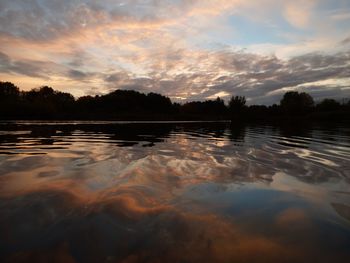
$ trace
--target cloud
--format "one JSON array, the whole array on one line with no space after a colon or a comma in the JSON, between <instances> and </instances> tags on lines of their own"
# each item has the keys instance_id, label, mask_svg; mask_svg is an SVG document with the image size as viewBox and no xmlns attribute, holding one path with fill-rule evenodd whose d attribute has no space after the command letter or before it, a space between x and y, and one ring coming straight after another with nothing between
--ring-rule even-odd
<instances>
[{"instance_id":1,"label":"cloud","mask_svg":"<svg viewBox=\"0 0 350 263\"><path fill-rule=\"evenodd\" d=\"M59 72L62 67L54 63L48 61L26 60L14 60L4 53L0 52L0 72L7 73L12 73L17 74L44 79L49 79L49 75L53 72Z\"/></svg>"},{"instance_id":2,"label":"cloud","mask_svg":"<svg viewBox=\"0 0 350 263\"><path fill-rule=\"evenodd\" d=\"M99 2L91 0L75 1L70 1L64 0L60 1L52 0L45 1L39 0L33 0L29 1L23 0L6 0L2 3L4 7L0 12L0 31L4 34L15 36L30 40L39 41L50 40L74 34L78 32L94 29L110 27L123 29L128 28L144 28L177 23L178 17L186 18L200 15L213 16L220 14L223 10L234 6L243 1L230 1L222 0L214 2L212 1L180 1L176 2L172 1L126 1L122 3L108 0Z\"/></svg>"},{"instance_id":3,"label":"cloud","mask_svg":"<svg viewBox=\"0 0 350 263\"><path fill-rule=\"evenodd\" d=\"M230 55L226 54L226 62L225 67L230 67L230 64L236 71L237 75L222 77L220 83L212 87L212 90L221 91L225 91L229 93L234 93L247 96L250 101L256 103L263 103L270 104L277 100L277 97L273 97L278 90L282 90L278 99L282 96L286 87L290 90L295 89L300 89L301 84L313 83L317 86L314 82L332 79L350 79L350 73L349 67L350 63L350 53L346 52L333 55L318 54L314 53L296 57L286 61L281 60L274 57L266 57L248 54L246 58L248 63L238 63L245 66L237 67L237 61L234 53ZM338 89L331 87L328 91L330 96L349 96L348 91L344 91L339 95L340 87ZM238 54L239 61L244 61L244 55ZM319 85L320 90L326 89L326 85ZM317 91L312 93L316 98L320 95ZM307 86L303 86L303 90L308 91ZM229 63L230 59L234 63Z\"/></svg>"},{"instance_id":4,"label":"cloud","mask_svg":"<svg viewBox=\"0 0 350 263\"><path fill-rule=\"evenodd\" d=\"M337 21L350 20L350 10L340 10L336 12L331 15L331 17L332 19Z\"/></svg>"},{"instance_id":5,"label":"cloud","mask_svg":"<svg viewBox=\"0 0 350 263\"><path fill-rule=\"evenodd\" d=\"M104 80L108 83L119 83L130 79L129 75L125 72L118 72L116 73L110 74L106 76Z\"/></svg>"},{"instance_id":6,"label":"cloud","mask_svg":"<svg viewBox=\"0 0 350 263\"><path fill-rule=\"evenodd\" d=\"M72 70L74 69L68 71L68 76L72 78L72 79L76 79L81 80L86 78L87 76L87 74L83 72L78 70Z\"/></svg>"},{"instance_id":7,"label":"cloud","mask_svg":"<svg viewBox=\"0 0 350 263\"><path fill-rule=\"evenodd\" d=\"M82 71L65 66L43 61L16 61L11 59L6 55L0 52L1 72L12 73L47 79L53 76L58 76L74 80L85 81L105 88L97 93L112 91L116 89L133 89L145 92L158 92L177 100L202 100L219 96L227 98L231 95L242 95L247 97L249 103L256 103L271 104L277 102L286 90L300 90L309 92L317 99L327 96L338 98L350 96L347 82L350 78L350 52L343 52L332 55L313 53L295 57L288 60L282 60L274 56L267 56L238 51L223 50L216 52L211 52L206 55L181 51L178 55L179 62L172 64L166 57L156 58L156 64L168 63L172 66L159 67L143 77L126 70L118 71L113 71L109 73L99 73L88 71ZM194 61L196 67L187 61Z\"/></svg>"},{"instance_id":8,"label":"cloud","mask_svg":"<svg viewBox=\"0 0 350 263\"><path fill-rule=\"evenodd\" d=\"M350 37L348 37L344 39L339 43L342 45L346 45L350 44Z\"/></svg>"},{"instance_id":9,"label":"cloud","mask_svg":"<svg viewBox=\"0 0 350 263\"><path fill-rule=\"evenodd\" d=\"M72 69L67 66L50 61L33 60L27 59L19 60L13 59L4 53L0 52L0 72L5 73L24 75L30 77L48 80L52 77L65 77L74 80L83 80L89 78L91 78L97 74L90 72L85 72L78 70Z\"/></svg>"},{"instance_id":10,"label":"cloud","mask_svg":"<svg viewBox=\"0 0 350 263\"><path fill-rule=\"evenodd\" d=\"M284 9L284 14L287 21L293 26L300 28L305 28L305 27L309 26L310 21L312 16L312 12L314 7L316 3L316 0L309 0L305 1L301 0L298 0L294 1L287 1L287 2Z\"/></svg>"},{"instance_id":11,"label":"cloud","mask_svg":"<svg viewBox=\"0 0 350 263\"><path fill-rule=\"evenodd\" d=\"M321 86L334 91L333 96L349 95L344 82L337 89L334 84L339 79L345 80L350 77L348 72L349 56L347 43L341 28L329 37L329 31L316 36L318 24L314 23L318 8L318 1L281 1L267 0L261 1L225 0L158 1L154 0L148 1L131 0L122 2L109 0L102 1L86 0L82 1L32 0L2 0L0 11L0 63L1 77L5 80L14 80L16 76L21 83L27 77L29 81L24 81L26 90L41 85L43 79L56 88L79 95L88 94L100 94L119 88L135 89L162 93L178 100L206 99L221 94L228 98L230 94L247 96L249 103L270 103L277 102L282 91L289 89L306 89L312 86ZM268 29L278 34L282 33L289 34L288 43L250 43L246 46L235 46L235 33L238 26L244 30L246 25L235 25L230 21L234 16L247 18L252 24L261 23L268 25ZM295 29L279 21L282 15ZM314 33L306 36L303 28ZM325 85L318 82L332 79ZM328 12L332 14L339 13L339 9ZM331 29L335 24L329 23Z\"/></svg>"}]
</instances>

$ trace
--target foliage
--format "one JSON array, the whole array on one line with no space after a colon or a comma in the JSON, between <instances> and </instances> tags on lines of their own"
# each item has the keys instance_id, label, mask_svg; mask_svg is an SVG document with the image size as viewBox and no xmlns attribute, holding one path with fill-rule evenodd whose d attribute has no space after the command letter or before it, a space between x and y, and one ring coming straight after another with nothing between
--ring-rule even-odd
<instances>
[{"instance_id":1,"label":"foliage","mask_svg":"<svg viewBox=\"0 0 350 263\"><path fill-rule=\"evenodd\" d=\"M321 111L335 111L340 109L341 108L341 104L335 100L333 99L324 99L315 107Z\"/></svg>"},{"instance_id":2,"label":"foliage","mask_svg":"<svg viewBox=\"0 0 350 263\"><path fill-rule=\"evenodd\" d=\"M246 100L244 96L232 96L229 102L229 105L228 105L230 113L233 114L240 113L244 110L246 102Z\"/></svg>"},{"instance_id":3,"label":"foliage","mask_svg":"<svg viewBox=\"0 0 350 263\"><path fill-rule=\"evenodd\" d=\"M14 98L18 97L20 92L18 87L13 84L14 83L6 82L0 82L0 100L12 98Z\"/></svg>"},{"instance_id":4,"label":"foliage","mask_svg":"<svg viewBox=\"0 0 350 263\"><path fill-rule=\"evenodd\" d=\"M304 92L300 93L295 91L292 91L285 93L280 103L281 107L287 114L296 115L304 114L308 113L313 109L314 105L314 101L312 97L308 94Z\"/></svg>"},{"instance_id":5,"label":"foliage","mask_svg":"<svg viewBox=\"0 0 350 263\"><path fill-rule=\"evenodd\" d=\"M262 105L253 105L247 106L245 96L232 96L227 104L220 98L213 100L187 102L183 104L173 102L167 97L153 92L146 94L131 90L116 90L105 95L85 96L75 99L71 94L54 90L50 87L45 86L27 91L20 91L18 87L9 82L0 82L0 119L92 119L115 120L216 120L224 119L259 120L287 119L297 117L333 120L350 119L350 100L344 99L342 104L332 99L325 99L315 106L313 98L309 94L292 91L285 93L279 105L266 106Z\"/></svg>"}]
</instances>

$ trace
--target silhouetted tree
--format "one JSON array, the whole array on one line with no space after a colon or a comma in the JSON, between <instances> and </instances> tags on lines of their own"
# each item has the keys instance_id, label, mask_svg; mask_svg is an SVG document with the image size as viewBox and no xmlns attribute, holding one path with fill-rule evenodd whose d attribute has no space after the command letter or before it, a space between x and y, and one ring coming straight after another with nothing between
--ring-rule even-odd
<instances>
[{"instance_id":1,"label":"silhouetted tree","mask_svg":"<svg viewBox=\"0 0 350 263\"><path fill-rule=\"evenodd\" d=\"M267 106L263 105L252 105L248 107L247 110L246 116L250 118L248 119L264 119L268 117L269 111Z\"/></svg>"},{"instance_id":2,"label":"silhouetted tree","mask_svg":"<svg viewBox=\"0 0 350 263\"><path fill-rule=\"evenodd\" d=\"M0 82L0 117L4 119L11 118L17 118L19 115L21 111L20 106L20 92L18 87L13 84L9 82Z\"/></svg>"},{"instance_id":3,"label":"silhouetted tree","mask_svg":"<svg viewBox=\"0 0 350 263\"><path fill-rule=\"evenodd\" d=\"M183 115L193 116L191 117L195 118L198 117L196 118L206 119L210 117L214 117L214 116L219 119L223 119L227 114L227 109L223 100L219 98L215 99L217 100L196 101L192 102L188 102L181 106L180 110Z\"/></svg>"},{"instance_id":4,"label":"silhouetted tree","mask_svg":"<svg viewBox=\"0 0 350 263\"><path fill-rule=\"evenodd\" d=\"M219 116L223 116L226 115L227 111L227 109L224 100L219 97L217 97L215 101L212 102L212 109L214 114Z\"/></svg>"},{"instance_id":5,"label":"silhouetted tree","mask_svg":"<svg viewBox=\"0 0 350 263\"><path fill-rule=\"evenodd\" d=\"M0 100L5 99L13 98L17 98L18 97L20 93L19 88L12 83L8 82L1 82L0 80Z\"/></svg>"},{"instance_id":6,"label":"silhouetted tree","mask_svg":"<svg viewBox=\"0 0 350 263\"><path fill-rule=\"evenodd\" d=\"M33 89L29 91L24 94L24 101L26 113L30 118L71 118L70 116L73 110L75 99L71 94L57 91L53 90L52 88L47 86L42 87L37 89Z\"/></svg>"},{"instance_id":7,"label":"silhouetted tree","mask_svg":"<svg viewBox=\"0 0 350 263\"><path fill-rule=\"evenodd\" d=\"M174 119L185 120L189 119L198 120L238 119L243 120L271 120L284 118L290 116L299 116L307 113L309 119L322 120L350 120L350 100L344 99L342 104L332 99L325 99L315 107L312 97L306 93L287 92L282 99L280 105L275 104L271 106L259 105L246 106L246 99L242 96L232 96L227 106L222 99L188 102L184 104L174 103L167 97L153 92L146 94L131 90L116 90L104 95L84 96L75 100L71 94L54 90L53 88L46 86L28 91L21 91L13 84L9 82L0 82L0 119L102 119L125 120L169 120Z\"/></svg>"},{"instance_id":8,"label":"silhouetted tree","mask_svg":"<svg viewBox=\"0 0 350 263\"><path fill-rule=\"evenodd\" d=\"M335 100L333 99L324 99L316 106L318 110L323 111L335 111L340 109L341 108L341 104Z\"/></svg>"},{"instance_id":9,"label":"silhouetted tree","mask_svg":"<svg viewBox=\"0 0 350 263\"><path fill-rule=\"evenodd\" d=\"M94 96L96 97L90 96L83 96L79 98L78 98L75 104L75 116L86 119L90 117L91 118L93 119L97 117L99 112L98 104L99 96Z\"/></svg>"},{"instance_id":10,"label":"silhouetted tree","mask_svg":"<svg viewBox=\"0 0 350 263\"><path fill-rule=\"evenodd\" d=\"M230 100L228 105L229 111L231 115L236 115L242 113L245 108L246 108L245 103L246 105L246 100L244 96L232 96Z\"/></svg>"},{"instance_id":11,"label":"silhouetted tree","mask_svg":"<svg viewBox=\"0 0 350 263\"><path fill-rule=\"evenodd\" d=\"M304 92L300 93L295 91L291 91L286 93L285 93L280 103L282 109L286 114L291 115L297 115L309 113L313 109L314 103L313 98L308 94Z\"/></svg>"},{"instance_id":12,"label":"silhouetted tree","mask_svg":"<svg viewBox=\"0 0 350 263\"><path fill-rule=\"evenodd\" d=\"M203 105L202 107L203 102L197 101L193 101L191 102L187 102L183 105L181 107L181 113L185 115L196 115L201 116L199 115L203 114Z\"/></svg>"},{"instance_id":13,"label":"silhouetted tree","mask_svg":"<svg viewBox=\"0 0 350 263\"><path fill-rule=\"evenodd\" d=\"M171 101L169 98L159 94L152 92L147 94L147 107L149 111L154 112L169 113L173 111L172 106L173 106Z\"/></svg>"}]
</instances>

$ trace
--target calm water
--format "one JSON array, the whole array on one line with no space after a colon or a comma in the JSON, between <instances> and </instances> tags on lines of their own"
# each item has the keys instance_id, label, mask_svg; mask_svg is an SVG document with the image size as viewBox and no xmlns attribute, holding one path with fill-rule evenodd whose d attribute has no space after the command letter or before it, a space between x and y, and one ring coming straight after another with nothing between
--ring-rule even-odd
<instances>
[{"instance_id":1,"label":"calm water","mask_svg":"<svg viewBox=\"0 0 350 263\"><path fill-rule=\"evenodd\" d=\"M350 128L343 126L298 125L282 126L240 126L227 123L96 123L82 122L68 123L19 122L15 123L0 123L0 262L7 262L350 262Z\"/></svg>"}]
</instances>

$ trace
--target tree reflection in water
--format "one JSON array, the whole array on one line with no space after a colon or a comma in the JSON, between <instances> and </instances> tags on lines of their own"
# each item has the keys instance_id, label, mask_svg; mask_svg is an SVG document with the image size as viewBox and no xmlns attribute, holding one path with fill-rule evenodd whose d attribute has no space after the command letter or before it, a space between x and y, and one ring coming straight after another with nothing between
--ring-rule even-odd
<instances>
[{"instance_id":1,"label":"tree reflection in water","mask_svg":"<svg viewBox=\"0 0 350 263\"><path fill-rule=\"evenodd\" d=\"M350 141L348 127L323 127L245 126L226 123L122 123L22 123L0 124L0 260L7 262L291 262L348 262L350 258L349 185Z\"/></svg>"}]
</instances>

